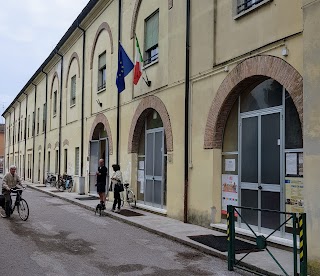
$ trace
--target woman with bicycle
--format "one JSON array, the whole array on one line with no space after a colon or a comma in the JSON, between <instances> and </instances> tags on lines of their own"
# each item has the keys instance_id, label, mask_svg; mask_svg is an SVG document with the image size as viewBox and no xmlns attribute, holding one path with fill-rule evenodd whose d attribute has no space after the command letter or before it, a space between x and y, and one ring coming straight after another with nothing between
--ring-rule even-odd
<instances>
[{"instance_id":1,"label":"woman with bicycle","mask_svg":"<svg viewBox=\"0 0 320 276\"><path fill-rule=\"evenodd\" d=\"M6 218L10 217L11 213L11 189L13 188L17 188L22 187L21 182L19 177L16 173L16 167L15 165L11 165L9 170L11 171L4 176L3 180L2 189L2 194L4 195L5 201L5 205L4 207L6 216L2 216Z\"/></svg>"},{"instance_id":2,"label":"woman with bicycle","mask_svg":"<svg viewBox=\"0 0 320 276\"><path fill-rule=\"evenodd\" d=\"M120 212L121 201L120 194L123 190L123 186L122 181L123 183L122 174L120 170L120 165L116 164L115 163L112 167L114 171L114 172L111 178L111 185L110 189L114 191L114 199L113 206L111 211L116 212ZM116 206L117 204L118 206L117 210L115 210Z\"/></svg>"}]
</instances>

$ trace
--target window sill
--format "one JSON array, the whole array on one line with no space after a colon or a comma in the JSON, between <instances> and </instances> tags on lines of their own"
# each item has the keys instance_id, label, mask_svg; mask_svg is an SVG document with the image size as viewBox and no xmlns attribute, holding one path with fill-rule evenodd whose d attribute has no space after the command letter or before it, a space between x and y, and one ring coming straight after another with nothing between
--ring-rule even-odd
<instances>
[{"instance_id":1,"label":"window sill","mask_svg":"<svg viewBox=\"0 0 320 276\"><path fill-rule=\"evenodd\" d=\"M272 0L265 0L261 2L255 5L254 5L248 9L241 12L237 14L232 18L235 20L236 20L245 15L262 6L268 3L274 1Z\"/></svg>"},{"instance_id":2,"label":"window sill","mask_svg":"<svg viewBox=\"0 0 320 276\"><path fill-rule=\"evenodd\" d=\"M76 104L72 104L71 106L70 104L70 109L76 106Z\"/></svg>"},{"instance_id":3,"label":"window sill","mask_svg":"<svg viewBox=\"0 0 320 276\"><path fill-rule=\"evenodd\" d=\"M103 93L102 92L106 91L106 88L103 88L99 90L98 89L97 94Z\"/></svg>"},{"instance_id":4,"label":"window sill","mask_svg":"<svg viewBox=\"0 0 320 276\"><path fill-rule=\"evenodd\" d=\"M154 65L155 63L156 65L159 61L159 59L156 60L149 63L144 66L143 66L142 70L144 70Z\"/></svg>"}]
</instances>

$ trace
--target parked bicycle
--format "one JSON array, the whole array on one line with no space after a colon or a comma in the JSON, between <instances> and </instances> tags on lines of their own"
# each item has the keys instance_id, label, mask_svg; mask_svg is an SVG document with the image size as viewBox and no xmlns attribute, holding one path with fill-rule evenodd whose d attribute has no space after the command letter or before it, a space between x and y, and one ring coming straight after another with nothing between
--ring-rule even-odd
<instances>
[{"instance_id":1,"label":"parked bicycle","mask_svg":"<svg viewBox=\"0 0 320 276\"><path fill-rule=\"evenodd\" d=\"M129 183L125 183L123 184L124 188L124 191L120 193L121 202L123 207L125 202L129 205L130 208L135 208L136 206L136 199L135 195L133 191L129 186Z\"/></svg>"},{"instance_id":2,"label":"parked bicycle","mask_svg":"<svg viewBox=\"0 0 320 276\"><path fill-rule=\"evenodd\" d=\"M11 198L10 211L8 214L9 218L14 211L16 207L20 218L21 218L21 220L25 221L28 219L29 215L29 208L27 203L25 199L22 198L22 192L27 188L23 187L22 189L18 188L10 188L11 194L15 194L15 201L12 200L12 195ZM1 200L0 200L3 210L0 211L0 215L3 217L7 217L5 210L5 203L4 196L2 195L0 195L1 196Z\"/></svg>"},{"instance_id":3,"label":"parked bicycle","mask_svg":"<svg viewBox=\"0 0 320 276\"><path fill-rule=\"evenodd\" d=\"M58 180L56 183L56 188L61 191L68 190L66 191L71 192L73 188L73 181L72 176L65 174L63 176L59 175Z\"/></svg>"},{"instance_id":4,"label":"parked bicycle","mask_svg":"<svg viewBox=\"0 0 320 276\"><path fill-rule=\"evenodd\" d=\"M47 179L45 180L45 184L46 186L49 185L52 187L56 186L57 178L53 173L47 172Z\"/></svg>"}]
</instances>

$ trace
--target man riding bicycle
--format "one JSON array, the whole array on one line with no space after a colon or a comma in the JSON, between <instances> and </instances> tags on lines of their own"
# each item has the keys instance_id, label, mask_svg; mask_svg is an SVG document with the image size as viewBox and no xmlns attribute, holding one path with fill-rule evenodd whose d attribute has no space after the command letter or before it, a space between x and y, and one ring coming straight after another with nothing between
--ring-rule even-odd
<instances>
[{"instance_id":1,"label":"man riding bicycle","mask_svg":"<svg viewBox=\"0 0 320 276\"><path fill-rule=\"evenodd\" d=\"M11 207L11 188L21 188L21 182L19 177L16 173L16 167L15 165L11 165L10 168L10 172L9 172L4 176L2 186L2 194L4 195L5 199L5 203L4 210L5 208L6 217L10 217Z\"/></svg>"}]
</instances>

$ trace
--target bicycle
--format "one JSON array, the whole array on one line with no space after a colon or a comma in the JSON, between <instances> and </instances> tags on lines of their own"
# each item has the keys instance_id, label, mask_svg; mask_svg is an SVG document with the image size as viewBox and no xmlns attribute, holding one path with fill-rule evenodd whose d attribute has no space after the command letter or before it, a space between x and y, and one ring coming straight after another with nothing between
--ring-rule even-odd
<instances>
[{"instance_id":1,"label":"bicycle","mask_svg":"<svg viewBox=\"0 0 320 276\"><path fill-rule=\"evenodd\" d=\"M49 185L52 187L56 186L57 179L55 175L53 173L49 173L48 171L47 175L47 179L45 180L45 184L46 186Z\"/></svg>"},{"instance_id":2,"label":"bicycle","mask_svg":"<svg viewBox=\"0 0 320 276\"><path fill-rule=\"evenodd\" d=\"M11 197L10 204L10 210L6 215L5 209L5 205L2 206L3 210L0 211L0 215L3 217L10 217L13 213L15 209L16 205L17 206L17 210L20 218L21 220L25 221L28 219L29 215L29 208L27 203L25 199L22 198L22 192L27 188L25 187L21 188L23 189L17 188L11 188L10 190L12 194L16 194L16 198L14 203ZM3 204L4 202L4 197L2 194L3 198Z\"/></svg>"},{"instance_id":3,"label":"bicycle","mask_svg":"<svg viewBox=\"0 0 320 276\"><path fill-rule=\"evenodd\" d=\"M56 188L61 191L68 190L66 191L71 192L73 188L73 181L72 176L68 175L66 175L60 176L59 174L58 181L56 183Z\"/></svg>"},{"instance_id":4,"label":"bicycle","mask_svg":"<svg viewBox=\"0 0 320 276\"><path fill-rule=\"evenodd\" d=\"M129 183L125 183L123 184L124 188L124 191L120 193L121 203L122 201L121 205L123 208L125 201L129 206L131 208L136 208L136 199L135 195L133 191L129 186ZM125 200L124 198L125 196Z\"/></svg>"}]
</instances>

